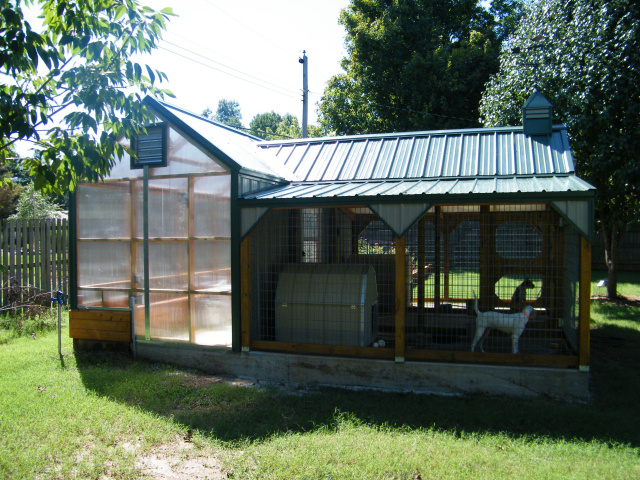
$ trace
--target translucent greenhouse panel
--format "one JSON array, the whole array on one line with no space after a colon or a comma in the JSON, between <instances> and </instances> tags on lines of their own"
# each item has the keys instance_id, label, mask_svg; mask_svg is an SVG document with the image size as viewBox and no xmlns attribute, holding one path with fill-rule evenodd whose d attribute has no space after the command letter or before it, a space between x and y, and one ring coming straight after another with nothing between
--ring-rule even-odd
<instances>
[{"instance_id":1,"label":"translucent greenhouse panel","mask_svg":"<svg viewBox=\"0 0 640 480\"><path fill-rule=\"evenodd\" d=\"M198 173L219 172L225 172L224 168L213 160L195 145L171 128L169 130L169 140L170 144L167 154L168 163L166 167L156 168L150 169L150 176L169 175L178 175Z\"/></svg>"},{"instance_id":2,"label":"translucent greenhouse panel","mask_svg":"<svg viewBox=\"0 0 640 480\"><path fill-rule=\"evenodd\" d=\"M130 203L130 182L109 182L97 185L83 184L78 187L77 195L78 223L78 238L100 238L104 239L121 238L130 238L131 234Z\"/></svg>"},{"instance_id":3,"label":"translucent greenhouse panel","mask_svg":"<svg viewBox=\"0 0 640 480\"><path fill-rule=\"evenodd\" d=\"M102 291L98 290L80 290L79 288L77 298L78 306L87 307L103 307Z\"/></svg>"},{"instance_id":4,"label":"translucent greenhouse panel","mask_svg":"<svg viewBox=\"0 0 640 480\"><path fill-rule=\"evenodd\" d=\"M149 180L148 210L149 214L149 238L166 238L187 237L188 231L187 227L188 223L188 180L184 178L174 178L170 179ZM134 182L136 222L134 235L138 238L143 237L143 184L139 181Z\"/></svg>"},{"instance_id":5,"label":"translucent greenhouse panel","mask_svg":"<svg viewBox=\"0 0 640 480\"><path fill-rule=\"evenodd\" d=\"M214 241L193 241L194 249L193 256L194 260L193 285L193 289L198 291L221 292L231 292L231 248L230 241L226 240L216 240Z\"/></svg>"},{"instance_id":6,"label":"translucent greenhouse panel","mask_svg":"<svg viewBox=\"0 0 640 480\"><path fill-rule=\"evenodd\" d=\"M223 295L194 295L192 299L193 304L192 310L195 326L195 338L194 343L202 345L210 345L231 346L232 340L231 311L231 296Z\"/></svg>"},{"instance_id":7,"label":"translucent greenhouse panel","mask_svg":"<svg viewBox=\"0 0 640 480\"><path fill-rule=\"evenodd\" d=\"M104 303L104 307L113 308L129 308L129 291L104 291L103 294Z\"/></svg>"},{"instance_id":8,"label":"translucent greenhouse panel","mask_svg":"<svg viewBox=\"0 0 640 480\"><path fill-rule=\"evenodd\" d=\"M230 215L230 194L231 180L229 175L222 175L220 176L211 176L194 178L194 198L193 202L194 208L194 235L198 237L231 237L230 228L231 224Z\"/></svg>"},{"instance_id":9,"label":"translucent greenhouse panel","mask_svg":"<svg viewBox=\"0 0 640 480\"><path fill-rule=\"evenodd\" d=\"M130 288L131 282L130 253L130 242L78 242L78 288L87 287L117 289Z\"/></svg>"},{"instance_id":10,"label":"translucent greenhouse panel","mask_svg":"<svg viewBox=\"0 0 640 480\"><path fill-rule=\"evenodd\" d=\"M139 178L143 176L143 169L131 169L131 161L130 156L125 152L121 160L116 160L115 166L111 170L109 174L104 178L107 179L134 178ZM127 144L128 147L128 141Z\"/></svg>"},{"instance_id":11,"label":"translucent greenhouse panel","mask_svg":"<svg viewBox=\"0 0 640 480\"><path fill-rule=\"evenodd\" d=\"M134 318L134 322L135 334L136 338L145 338L145 317L144 296L141 292L135 295Z\"/></svg>"},{"instance_id":12,"label":"translucent greenhouse panel","mask_svg":"<svg viewBox=\"0 0 640 480\"><path fill-rule=\"evenodd\" d=\"M149 285L150 289L187 290L188 286L188 246L187 242L151 242L149 245ZM143 243L141 242L137 244L137 265L136 272L140 277L144 271L144 266L143 262L144 258ZM143 280L141 277L139 286L143 285Z\"/></svg>"},{"instance_id":13,"label":"translucent greenhouse panel","mask_svg":"<svg viewBox=\"0 0 640 480\"><path fill-rule=\"evenodd\" d=\"M150 293L150 332L151 339L189 341L189 315L188 294L158 293Z\"/></svg>"}]
</instances>

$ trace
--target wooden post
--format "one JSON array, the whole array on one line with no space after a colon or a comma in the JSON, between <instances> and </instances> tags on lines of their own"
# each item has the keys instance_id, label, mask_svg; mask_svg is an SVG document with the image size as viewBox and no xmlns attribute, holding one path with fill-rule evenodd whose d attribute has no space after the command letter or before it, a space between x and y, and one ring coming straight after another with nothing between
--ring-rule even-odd
<instances>
[{"instance_id":1,"label":"wooden post","mask_svg":"<svg viewBox=\"0 0 640 480\"><path fill-rule=\"evenodd\" d=\"M580 262L579 308L578 361L580 371L588 371L590 359L590 307L591 285L591 243L581 235Z\"/></svg>"},{"instance_id":2,"label":"wooden post","mask_svg":"<svg viewBox=\"0 0 640 480\"><path fill-rule=\"evenodd\" d=\"M248 236L241 242L240 249L240 265L241 305L240 311L241 319L241 347L242 351L249 351L251 343L251 260L250 255L251 251L250 240L250 236Z\"/></svg>"},{"instance_id":3,"label":"wooden post","mask_svg":"<svg viewBox=\"0 0 640 480\"><path fill-rule=\"evenodd\" d=\"M404 236L400 238L395 238L396 247L395 252L395 362L404 362L405 354L405 325L406 303L406 267L405 238Z\"/></svg>"},{"instance_id":4,"label":"wooden post","mask_svg":"<svg viewBox=\"0 0 640 480\"><path fill-rule=\"evenodd\" d=\"M440 303L441 293L440 289L441 281L441 244L440 242L441 238L440 234L441 230L441 207L437 206L435 208L435 217L434 221L435 231L435 254L434 277L434 312L439 312L440 308Z\"/></svg>"},{"instance_id":5,"label":"wooden post","mask_svg":"<svg viewBox=\"0 0 640 480\"><path fill-rule=\"evenodd\" d=\"M417 304L419 324L424 334L425 322L425 275L426 253L426 220L424 215L418 223L417 272Z\"/></svg>"}]
</instances>

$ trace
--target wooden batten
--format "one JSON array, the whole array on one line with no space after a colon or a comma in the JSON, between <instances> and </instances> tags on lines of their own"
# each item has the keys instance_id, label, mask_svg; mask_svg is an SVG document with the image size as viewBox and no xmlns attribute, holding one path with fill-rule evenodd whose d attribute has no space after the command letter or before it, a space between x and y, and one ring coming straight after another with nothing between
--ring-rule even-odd
<instances>
[{"instance_id":1,"label":"wooden batten","mask_svg":"<svg viewBox=\"0 0 640 480\"><path fill-rule=\"evenodd\" d=\"M405 327L406 305L406 285L405 281L406 275L406 250L405 252L406 243L405 236L395 239L396 243L395 256L395 273L396 277L395 282L395 355L396 361L404 361L405 353Z\"/></svg>"},{"instance_id":2,"label":"wooden batten","mask_svg":"<svg viewBox=\"0 0 640 480\"><path fill-rule=\"evenodd\" d=\"M243 349L249 349L251 342L251 261L250 256L251 248L249 235L241 243L240 249L241 291L241 339Z\"/></svg>"},{"instance_id":3,"label":"wooden batten","mask_svg":"<svg viewBox=\"0 0 640 480\"><path fill-rule=\"evenodd\" d=\"M70 310L69 315L69 337L76 339L102 341L125 342L131 342L131 311L83 310Z\"/></svg>"},{"instance_id":4,"label":"wooden batten","mask_svg":"<svg viewBox=\"0 0 640 480\"><path fill-rule=\"evenodd\" d=\"M580 267L579 300L579 321L578 346L579 368L588 368L590 359L590 313L591 291L591 245L587 239L581 236Z\"/></svg>"}]
</instances>

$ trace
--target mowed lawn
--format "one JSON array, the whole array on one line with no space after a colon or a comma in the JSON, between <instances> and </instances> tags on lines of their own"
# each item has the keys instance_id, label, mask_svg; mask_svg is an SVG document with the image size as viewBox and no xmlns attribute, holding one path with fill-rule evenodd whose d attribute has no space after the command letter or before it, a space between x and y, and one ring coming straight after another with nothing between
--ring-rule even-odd
<instances>
[{"instance_id":1,"label":"mowed lawn","mask_svg":"<svg viewBox=\"0 0 640 480\"><path fill-rule=\"evenodd\" d=\"M545 399L516 399L483 396L449 397L335 389L298 390L216 377L157 363L131 359L127 354L74 353L67 329L63 329L63 359L59 357L55 330L16 337L0 332L0 478L97 478L249 478L362 479L495 478L621 478L640 478L640 276L620 274L620 293L634 299L613 304L595 299L592 304L592 400L587 404L566 404ZM593 293L598 293L595 283L604 275L595 271Z\"/></svg>"}]
</instances>

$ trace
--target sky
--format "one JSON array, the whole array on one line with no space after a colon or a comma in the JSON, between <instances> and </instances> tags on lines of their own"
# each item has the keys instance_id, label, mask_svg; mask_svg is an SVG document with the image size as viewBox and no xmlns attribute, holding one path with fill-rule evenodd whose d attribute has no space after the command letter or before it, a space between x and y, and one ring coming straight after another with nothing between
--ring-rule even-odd
<instances>
[{"instance_id":1,"label":"sky","mask_svg":"<svg viewBox=\"0 0 640 480\"><path fill-rule=\"evenodd\" d=\"M159 49L139 61L168 74L169 81L162 84L176 95L176 99L166 99L170 103L199 114L208 106L215 111L220 99L236 100L240 106L243 124L247 126L256 114L274 111L280 114L291 113L302 121L302 88L303 68L299 60L305 50L308 58L309 112L309 125L317 124L316 106L329 79L342 71L339 61L347 55L344 46L345 29L338 22L340 11L349 4L349 0L181 0L140 0L144 4L158 10L170 6L177 16L171 18Z\"/></svg>"}]
</instances>

